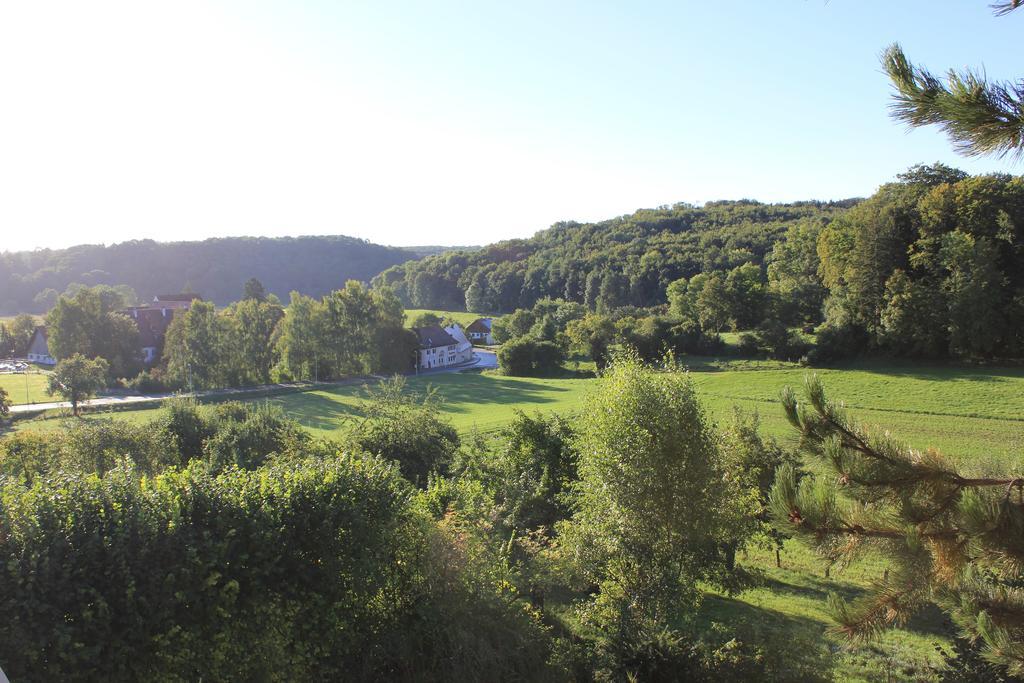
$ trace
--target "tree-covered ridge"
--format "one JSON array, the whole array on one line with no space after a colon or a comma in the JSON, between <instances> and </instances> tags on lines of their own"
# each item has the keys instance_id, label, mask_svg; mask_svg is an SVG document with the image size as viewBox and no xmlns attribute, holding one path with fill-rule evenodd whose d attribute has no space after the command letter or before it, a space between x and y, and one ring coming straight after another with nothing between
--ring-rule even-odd
<instances>
[{"instance_id":1,"label":"tree-covered ridge","mask_svg":"<svg viewBox=\"0 0 1024 683\"><path fill-rule=\"evenodd\" d=\"M226 304L237 298L238 283L253 277L259 278L270 292L285 299L292 290L319 297L337 288L350 279L366 281L384 269L417 256L414 251L374 244L365 240L343 236L311 236L275 238L253 237L218 238L192 242L131 241L109 246L84 245L58 250L39 250L28 252L0 253L0 313L46 312L71 285L128 285L143 300L188 288L219 304Z\"/></svg>"},{"instance_id":2,"label":"tree-covered ridge","mask_svg":"<svg viewBox=\"0 0 1024 683\"><path fill-rule=\"evenodd\" d=\"M538 300L549 296L609 309L625 305L648 306L665 302L667 285L677 279L715 270L726 271L749 262L764 265L773 247L790 226L803 222L827 223L858 201L767 204L745 200L712 202L700 207L684 203L668 207L640 210L632 214L596 223L560 222L528 239L502 241L473 252L455 251L393 266L374 279L374 285L390 285L408 307L504 312L531 307Z\"/></svg>"}]
</instances>

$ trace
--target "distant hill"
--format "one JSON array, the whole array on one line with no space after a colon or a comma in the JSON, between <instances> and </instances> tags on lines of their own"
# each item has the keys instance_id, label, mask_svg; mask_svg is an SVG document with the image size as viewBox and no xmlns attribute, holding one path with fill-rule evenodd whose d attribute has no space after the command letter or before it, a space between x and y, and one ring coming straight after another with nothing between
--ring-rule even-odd
<instances>
[{"instance_id":1,"label":"distant hill","mask_svg":"<svg viewBox=\"0 0 1024 683\"><path fill-rule=\"evenodd\" d=\"M367 281L382 270L417 257L422 251L384 246L345 236L317 236L312 237L258 238L254 237L220 238L189 242L131 241L110 246L86 245L57 250L39 250L28 252L7 252L0 254L0 315L23 312L42 313L71 285L128 285L145 301L157 294L178 292L188 288L221 305L240 298L245 280L257 277L268 290L285 300L292 289L317 297L343 285L349 279Z\"/></svg>"},{"instance_id":2,"label":"distant hill","mask_svg":"<svg viewBox=\"0 0 1024 683\"><path fill-rule=\"evenodd\" d=\"M804 221L828 222L861 200L852 199L835 202L806 201L787 204L765 204L750 200L710 202L701 207L685 204L638 211L632 214L595 223L561 222L531 238L505 241L472 250L453 250L393 266L373 280L376 285L391 285L408 307L421 309L464 310L496 312L531 306L542 297L563 298L592 306L600 294L620 305L649 306L664 302L667 284L679 278L715 270L726 270L751 261L762 266L775 243L791 224Z\"/></svg>"}]
</instances>

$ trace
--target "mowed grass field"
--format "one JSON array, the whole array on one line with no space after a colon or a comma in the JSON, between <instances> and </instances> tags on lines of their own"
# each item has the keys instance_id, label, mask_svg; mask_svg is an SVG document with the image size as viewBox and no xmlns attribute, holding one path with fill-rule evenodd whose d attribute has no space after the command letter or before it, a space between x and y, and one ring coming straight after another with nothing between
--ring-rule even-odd
<instances>
[{"instance_id":1,"label":"mowed grass field","mask_svg":"<svg viewBox=\"0 0 1024 683\"><path fill-rule=\"evenodd\" d=\"M26 374L0 374L0 387L6 391L13 404L37 403L57 400L46 394L47 380L47 374L33 372Z\"/></svg>"},{"instance_id":2,"label":"mowed grass field","mask_svg":"<svg viewBox=\"0 0 1024 683\"><path fill-rule=\"evenodd\" d=\"M405 322L407 326L411 325L412 321L422 314L429 313L436 315L442 318L451 318L464 327L481 317L497 317L483 314L423 309L405 309Z\"/></svg>"}]
</instances>

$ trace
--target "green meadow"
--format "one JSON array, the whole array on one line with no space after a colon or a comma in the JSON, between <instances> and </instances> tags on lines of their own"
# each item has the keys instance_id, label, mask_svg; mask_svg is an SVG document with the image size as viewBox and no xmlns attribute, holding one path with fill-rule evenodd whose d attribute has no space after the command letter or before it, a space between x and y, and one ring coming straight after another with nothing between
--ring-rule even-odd
<instances>
[{"instance_id":1,"label":"green meadow","mask_svg":"<svg viewBox=\"0 0 1024 683\"><path fill-rule=\"evenodd\" d=\"M56 400L46 393L47 381L47 374L31 372L27 374L0 374L0 387L6 391L12 404L18 404L48 402Z\"/></svg>"},{"instance_id":2,"label":"green meadow","mask_svg":"<svg viewBox=\"0 0 1024 683\"><path fill-rule=\"evenodd\" d=\"M436 315L443 318L451 318L461 325L466 326L481 317L492 317L482 314L464 312L448 311L425 309L405 309L405 319L406 325L410 325L419 315L428 313Z\"/></svg>"}]
</instances>

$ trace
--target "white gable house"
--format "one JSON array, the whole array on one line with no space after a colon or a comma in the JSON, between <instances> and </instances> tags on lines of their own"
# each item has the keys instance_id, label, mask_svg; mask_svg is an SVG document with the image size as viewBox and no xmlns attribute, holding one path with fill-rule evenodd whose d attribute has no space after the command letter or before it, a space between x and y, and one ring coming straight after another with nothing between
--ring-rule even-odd
<instances>
[{"instance_id":1,"label":"white gable house","mask_svg":"<svg viewBox=\"0 0 1024 683\"><path fill-rule=\"evenodd\" d=\"M467 353L465 346L469 343L459 329L459 335L465 341L461 342L448 331L436 325L414 329L419 339L419 350L418 367L422 369L429 369L456 366L472 358L471 344Z\"/></svg>"},{"instance_id":2,"label":"white gable house","mask_svg":"<svg viewBox=\"0 0 1024 683\"><path fill-rule=\"evenodd\" d=\"M492 332L492 318L478 318L469 325L466 330L467 335L473 344L482 345L492 345L495 343Z\"/></svg>"},{"instance_id":3,"label":"white gable house","mask_svg":"<svg viewBox=\"0 0 1024 683\"><path fill-rule=\"evenodd\" d=\"M48 336L45 326L37 326L31 339L27 352L27 357L30 362L46 365L56 365L57 361L51 354L48 347Z\"/></svg>"}]
</instances>

